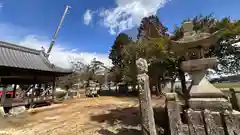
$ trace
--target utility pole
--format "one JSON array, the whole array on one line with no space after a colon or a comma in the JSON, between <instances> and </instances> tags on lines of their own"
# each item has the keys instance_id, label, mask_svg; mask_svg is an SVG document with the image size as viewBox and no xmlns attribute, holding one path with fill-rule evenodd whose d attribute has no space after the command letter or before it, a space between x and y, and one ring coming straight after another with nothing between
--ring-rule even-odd
<instances>
[{"instance_id":1,"label":"utility pole","mask_svg":"<svg viewBox=\"0 0 240 135\"><path fill-rule=\"evenodd\" d=\"M66 15L68 11L68 9L69 9L72 7L67 5L65 9L64 13L59 24L55 33L50 44L49 48L47 52L47 56L49 56L50 53L54 44L58 34L63 22Z\"/></svg>"}]
</instances>

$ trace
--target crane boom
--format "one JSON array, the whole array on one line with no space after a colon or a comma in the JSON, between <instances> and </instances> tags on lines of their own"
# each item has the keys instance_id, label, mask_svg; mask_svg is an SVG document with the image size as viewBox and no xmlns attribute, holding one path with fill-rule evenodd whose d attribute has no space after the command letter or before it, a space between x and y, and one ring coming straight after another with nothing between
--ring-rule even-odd
<instances>
[{"instance_id":1,"label":"crane boom","mask_svg":"<svg viewBox=\"0 0 240 135\"><path fill-rule=\"evenodd\" d=\"M55 33L51 41L49 48L47 52L47 56L49 56L50 53L54 44L60 29L66 15L69 8L70 8L72 7L67 5L65 9L64 13L59 24Z\"/></svg>"}]
</instances>

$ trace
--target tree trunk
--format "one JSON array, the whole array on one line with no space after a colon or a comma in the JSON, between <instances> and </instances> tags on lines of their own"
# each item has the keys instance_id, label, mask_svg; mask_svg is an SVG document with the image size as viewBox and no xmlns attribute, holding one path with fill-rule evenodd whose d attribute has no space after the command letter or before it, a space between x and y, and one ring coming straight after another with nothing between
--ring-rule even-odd
<instances>
[{"instance_id":1,"label":"tree trunk","mask_svg":"<svg viewBox=\"0 0 240 135\"><path fill-rule=\"evenodd\" d=\"M178 64L179 68L178 70L180 81L181 79L182 93L183 93L186 98L187 96L187 90L185 77L185 73L180 69L181 65L181 62L185 60L184 57L182 57L178 60Z\"/></svg>"},{"instance_id":2,"label":"tree trunk","mask_svg":"<svg viewBox=\"0 0 240 135\"><path fill-rule=\"evenodd\" d=\"M160 80L158 84L159 84L159 93L161 96L162 92L162 82Z\"/></svg>"},{"instance_id":3,"label":"tree trunk","mask_svg":"<svg viewBox=\"0 0 240 135\"><path fill-rule=\"evenodd\" d=\"M132 91L136 92L137 91L136 87L137 83L133 82L132 85Z\"/></svg>"},{"instance_id":4,"label":"tree trunk","mask_svg":"<svg viewBox=\"0 0 240 135\"><path fill-rule=\"evenodd\" d=\"M179 76L181 81L182 93L185 95L187 95L187 89L186 84L185 75L183 71L181 70L179 70Z\"/></svg>"},{"instance_id":5,"label":"tree trunk","mask_svg":"<svg viewBox=\"0 0 240 135\"><path fill-rule=\"evenodd\" d=\"M185 107L189 107L188 100L188 96L189 98L187 89L186 84L185 75L183 71L179 70L179 76L181 80L182 90L183 95L184 93Z\"/></svg>"},{"instance_id":6,"label":"tree trunk","mask_svg":"<svg viewBox=\"0 0 240 135\"><path fill-rule=\"evenodd\" d=\"M176 75L172 77L174 78L171 79L171 92L175 92L174 87L175 81L177 76Z\"/></svg>"},{"instance_id":7,"label":"tree trunk","mask_svg":"<svg viewBox=\"0 0 240 135\"><path fill-rule=\"evenodd\" d=\"M161 95L159 93L158 86L158 82L156 77L153 77L151 81L152 85L152 94L157 95L155 96ZM153 89L153 85L154 87L156 89Z\"/></svg>"},{"instance_id":8,"label":"tree trunk","mask_svg":"<svg viewBox=\"0 0 240 135\"><path fill-rule=\"evenodd\" d=\"M172 81L171 79L171 92L174 92L174 82L176 81Z\"/></svg>"},{"instance_id":9,"label":"tree trunk","mask_svg":"<svg viewBox=\"0 0 240 135\"><path fill-rule=\"evenodd\" d=\"M115 83L114 87L115 85L115 92L118 93L119 91L118 87L118 83Z\"/></svg>"},{"instance_id":10,"label":"tree trunk","mask_svg":"<svg viewBox=\"0 0 240 135\"><path fill-rule=\"evenodd\" d=\"M111 90L110 83L108 83L108 88L110 92Z\"/></svg>"},{"instance_id":11,"label":"tree trunk","mask_svg":"<svg viewBox=\"0 0 240 135\"><path fill-rule=\"evenodd\" d=\"M132 76L131 80L132 78L132 88L134 95L137 94L138 94L138 92L136 88L136 87L138 83L137 76L138 74L136 68L137 70L136 63L136 53L133 58L132 60L132 64L133 63L131 67L132 67L132 72L131 70L132 74L131 78ZM133 52L135 53L135 51Z\"/></svg>"},{"instance_id":12,"label":"tree trunk","mask_svg":"<svg viewBox=\"0 0 240 135\"><path fill-rule=\"evenodd\" d=\"M152 98L153 92L153 86L154 85L150 84L150 94Z\"/></svg>"},{"instance_id":13,"label":"tree trunk","mask_svg":"<svg viewBox=\"0 0 240 135\"><path fill-rule=\"evenodd\" d=\"M157 84L156 87L156 92L155 90L156 96L160 96L160 94L159 90L160 92L159 88L159 84Z\"/></svg>"},{"instance_id":14,"label":"tree trunk","mask_svg":"<svg viewBox=\"0 0 240 135\"><path fill-rule=\"evenodd\" d=\"M158 79L157 82L156 88L157 86L156 92L156 96L160 96L162 92L162 88L161 84L162 86L160 79Z\"/></svg>"}]
</instances>

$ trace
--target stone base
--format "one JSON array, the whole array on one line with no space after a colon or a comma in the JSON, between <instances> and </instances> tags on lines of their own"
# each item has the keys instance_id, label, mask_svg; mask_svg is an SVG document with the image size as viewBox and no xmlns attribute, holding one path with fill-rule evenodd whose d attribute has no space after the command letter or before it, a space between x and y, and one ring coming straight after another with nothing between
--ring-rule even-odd
<instances>
[{"instance_id":1,"label":"stone base","mask_svg":"<svg viewBox=\"0 0 240 135\"><path fill-rule=\"evenodd\" d=\"M202 110L207 109L213 111L231 110L232 110L232 106L230 102L227 99L223 98L190 98L188 101L188 103L189 107L193 109L194 110Z\"/></svg>"},{"instance_id":2,"label":"stone base","mask_svg":"<svg viewBox=\"0 0 240 135\"><path fill-rule=\"evenodd\" d=\"M185 110L184 111L183 119L181 119L180 112L180 107L178 103L174 101L167 101L166 103L166 107L169 123L168 128L169 126L168 134L171 135L238 135L240 132L240 112L236 111L227 111L229 110L221 111L211 111L207 109L205 109L197 111L190 108Z\"/></svg>"},{"instance_id":3,"label":"stone base","mask_svg":"<svg viewBox=\"0 0 240 135\"><path fill-rule=\"evenodd\" d=\"M204 77L203 77L199 83L198 85L194 85L190 87L189 94L190 97L195 98L227 98L225 94L219 89L215 87Z\"/></svg>"}]
</instances>

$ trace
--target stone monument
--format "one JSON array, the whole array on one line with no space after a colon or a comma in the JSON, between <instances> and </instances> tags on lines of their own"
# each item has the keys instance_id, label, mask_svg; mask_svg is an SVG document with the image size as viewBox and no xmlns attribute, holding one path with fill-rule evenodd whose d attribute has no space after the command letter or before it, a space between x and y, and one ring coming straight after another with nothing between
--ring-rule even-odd
<instances>
[{"instance_id":1,"label":"stone monument","mask_svg":"<svg viewBox=\"0 0 240 135\"><path fill-rule=\"evenodd\" d=\"M204 50L208 49L212 45L217 41L219 31L212 34L208 33L202 33L193 31L193 24L190 22L186 22L183 24L184 36L180 40L171 42L170 48L176 55L180 56L184 56L186 61L182 62L180 67L182 71L187 72L191 75L192 81L192 85L189 87L188 92L187 107L182 107L175 101L177 96L175 93L171 93L167 94L166 107L168 115L169 123L169 134L172 135L236 135L240 133L240 112L234 111L230 102L226 96L220 90L216 88L205 78L205 74L208 68L212 68L216 64L217 60L216 58L204 58Z\"/></svg>"},{"instance_id":2,"label":"stone monument","mask_svg":"<svg viewBox=\"0 0 240 135\"><path fill-rule=\"evenodd\" d=\"M149 85L149 76L147 75L148 69L147 61L144 59L141 58L136 61L136 65L138 70L138 74L137 79L138 77L139 91L139 103L141 114L142 122L141 127L142 125L142 129L143 135L157 135L155 124L153 109L151 101L151 97Z\"/></svg>"}]
</instances>

